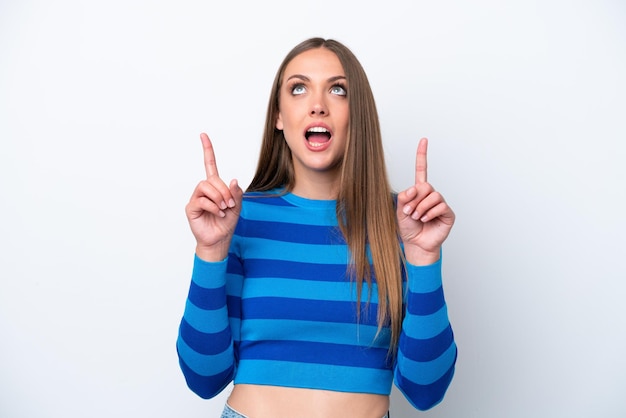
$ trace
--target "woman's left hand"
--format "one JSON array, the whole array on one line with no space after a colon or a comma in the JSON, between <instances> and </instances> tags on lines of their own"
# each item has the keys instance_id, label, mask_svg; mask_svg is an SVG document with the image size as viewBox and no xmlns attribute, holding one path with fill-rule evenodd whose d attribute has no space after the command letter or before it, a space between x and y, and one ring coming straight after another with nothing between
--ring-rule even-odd
<instances>
[{"instance_id":1,"label":"woman's left hand","mask_svg":"<svg viewBox=\"0 0 626 418\"><path fill-rule=\"evenodd\" d=\"M416 154L415 173L415 184L399 194L397 198L397 213L400 235L404 245L407 261L415 265L424 265L433 263L439 259L441 246L449 234L455 220L455 215L440 193L436 191L427 181L427 148L428 142L426 138L422 138L419 143Z\"/></svg>"}]
</instances>

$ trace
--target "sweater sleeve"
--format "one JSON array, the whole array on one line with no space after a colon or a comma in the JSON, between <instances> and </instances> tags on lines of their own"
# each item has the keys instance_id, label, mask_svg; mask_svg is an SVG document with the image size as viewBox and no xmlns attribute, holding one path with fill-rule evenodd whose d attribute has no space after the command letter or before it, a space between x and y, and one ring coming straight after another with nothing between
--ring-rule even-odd
<instances>
[{"instance_id":1,"label":"sweater sleeve","mask_svg":"<svg viewBox=\"0 0 626 418\"><path fill-rule=\"evenodd\" d=\"M191 283L180 327L176 345L180 366L189 388L200 397L208 399L218 395L230 382L233 378L236 366L233 333L229 319L228 287L228 271L230 257L220 262L206 262L195 256Z\"/></svg>"},{"instance_id":2,"label":"sweater sleeve","mask_svg":"<svg viewBox=\"0 0 626 418\"><path fill-rule=\"evenodd\" d=\"M448 316L442 285L441 260L428 266L416 266L407 264L408 287L405 317L403 321L394 376L395 384L414 407L420 410L427 410L440 403L453 377L457 354L457 349Z\"/></svg>"}]
</instances>

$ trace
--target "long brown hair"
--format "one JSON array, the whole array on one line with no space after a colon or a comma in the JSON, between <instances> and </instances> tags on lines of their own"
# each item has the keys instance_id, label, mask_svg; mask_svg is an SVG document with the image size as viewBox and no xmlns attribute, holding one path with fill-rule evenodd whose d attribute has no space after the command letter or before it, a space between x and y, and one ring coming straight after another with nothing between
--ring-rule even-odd
<instances>
[{"instance_id":1,"label":"long brown hair","mask_svg":"<svg viewBox=\"0 0 626 418\"><path fill-rule=\"evenodd\" d=\"M340 228L350 249L351 257L350 273L357 285L357 304L361 304L363 279L371 287L371 278L374 273L378 289L378 332L387 324L391 329L390 353L395 353L400 333L403 314L402 303L402 253L399 240L395 206L387 175L378 116L373 94L365 71L356 57L346 46L333 39L311 38L294 47L286 56L278 70L272 86L258 165L248 191L266 191L281 187L291 191L295 183L292 157L282 131L275 127L279 109L279 95L285 69L296 56L310 49L325 48L335 53L343 67L348 84L349 116L350 130L342 163L340 189L337 199L336 210ZM370 248L373 270L371 269L367 253L367 243Z\"/></svg>"}]
</instances>

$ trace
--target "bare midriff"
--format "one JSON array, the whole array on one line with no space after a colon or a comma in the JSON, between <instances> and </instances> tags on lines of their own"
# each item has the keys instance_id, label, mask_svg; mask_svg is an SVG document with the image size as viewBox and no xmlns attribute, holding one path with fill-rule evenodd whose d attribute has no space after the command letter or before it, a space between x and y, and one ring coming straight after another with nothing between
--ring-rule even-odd
<instances>
[{"instance_id":1,"label":"bare midriff","mask_svg":"<svg viewBox=\"0 0 626 418\"><path fill-rule=\"evenodd\" d=\"M326 418L331 417L354 418L381 418L387 413L389 406L389 397L385 395L358 393L350 393L320 390L271 386L242 384L236 384L228 400L228 404L234 409L250 418Z\"/></svg>"}]
</instances>

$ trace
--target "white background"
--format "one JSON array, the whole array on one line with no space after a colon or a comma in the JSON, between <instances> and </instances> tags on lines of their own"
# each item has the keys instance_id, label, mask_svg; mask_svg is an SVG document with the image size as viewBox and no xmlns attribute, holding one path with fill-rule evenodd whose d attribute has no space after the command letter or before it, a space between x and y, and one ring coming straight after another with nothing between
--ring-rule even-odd
<instances>
[{"instance_id":1,"label":"white background","mask_svg":"<svg viewBox=\"0 0 626 418\"><path fill-rule=\"evenodd\" d=\"M340 39L356 53L368 73L379 107L391 177L397 190L412 182L415 147L420 136L430 137L429 178L454 208L459 219L444 249L445 289L459 350L457 373L443 403L427 413L416 413L394 389L392 411L393 417L622 417L626 415L625 191L626 89L626 4L621 1L333 1L254 1L242 2L109 0L105 2L0 0L0 417L218 417L225 397L204 402L186 388L175 354L175 341L190 277L194 245L184 214L184 205L203 172L199 132L206 131L214 139L221 175L247 186L255 167L269 91L277 66L291 47L312 35Z\"/></svg>"}]
</instances>

